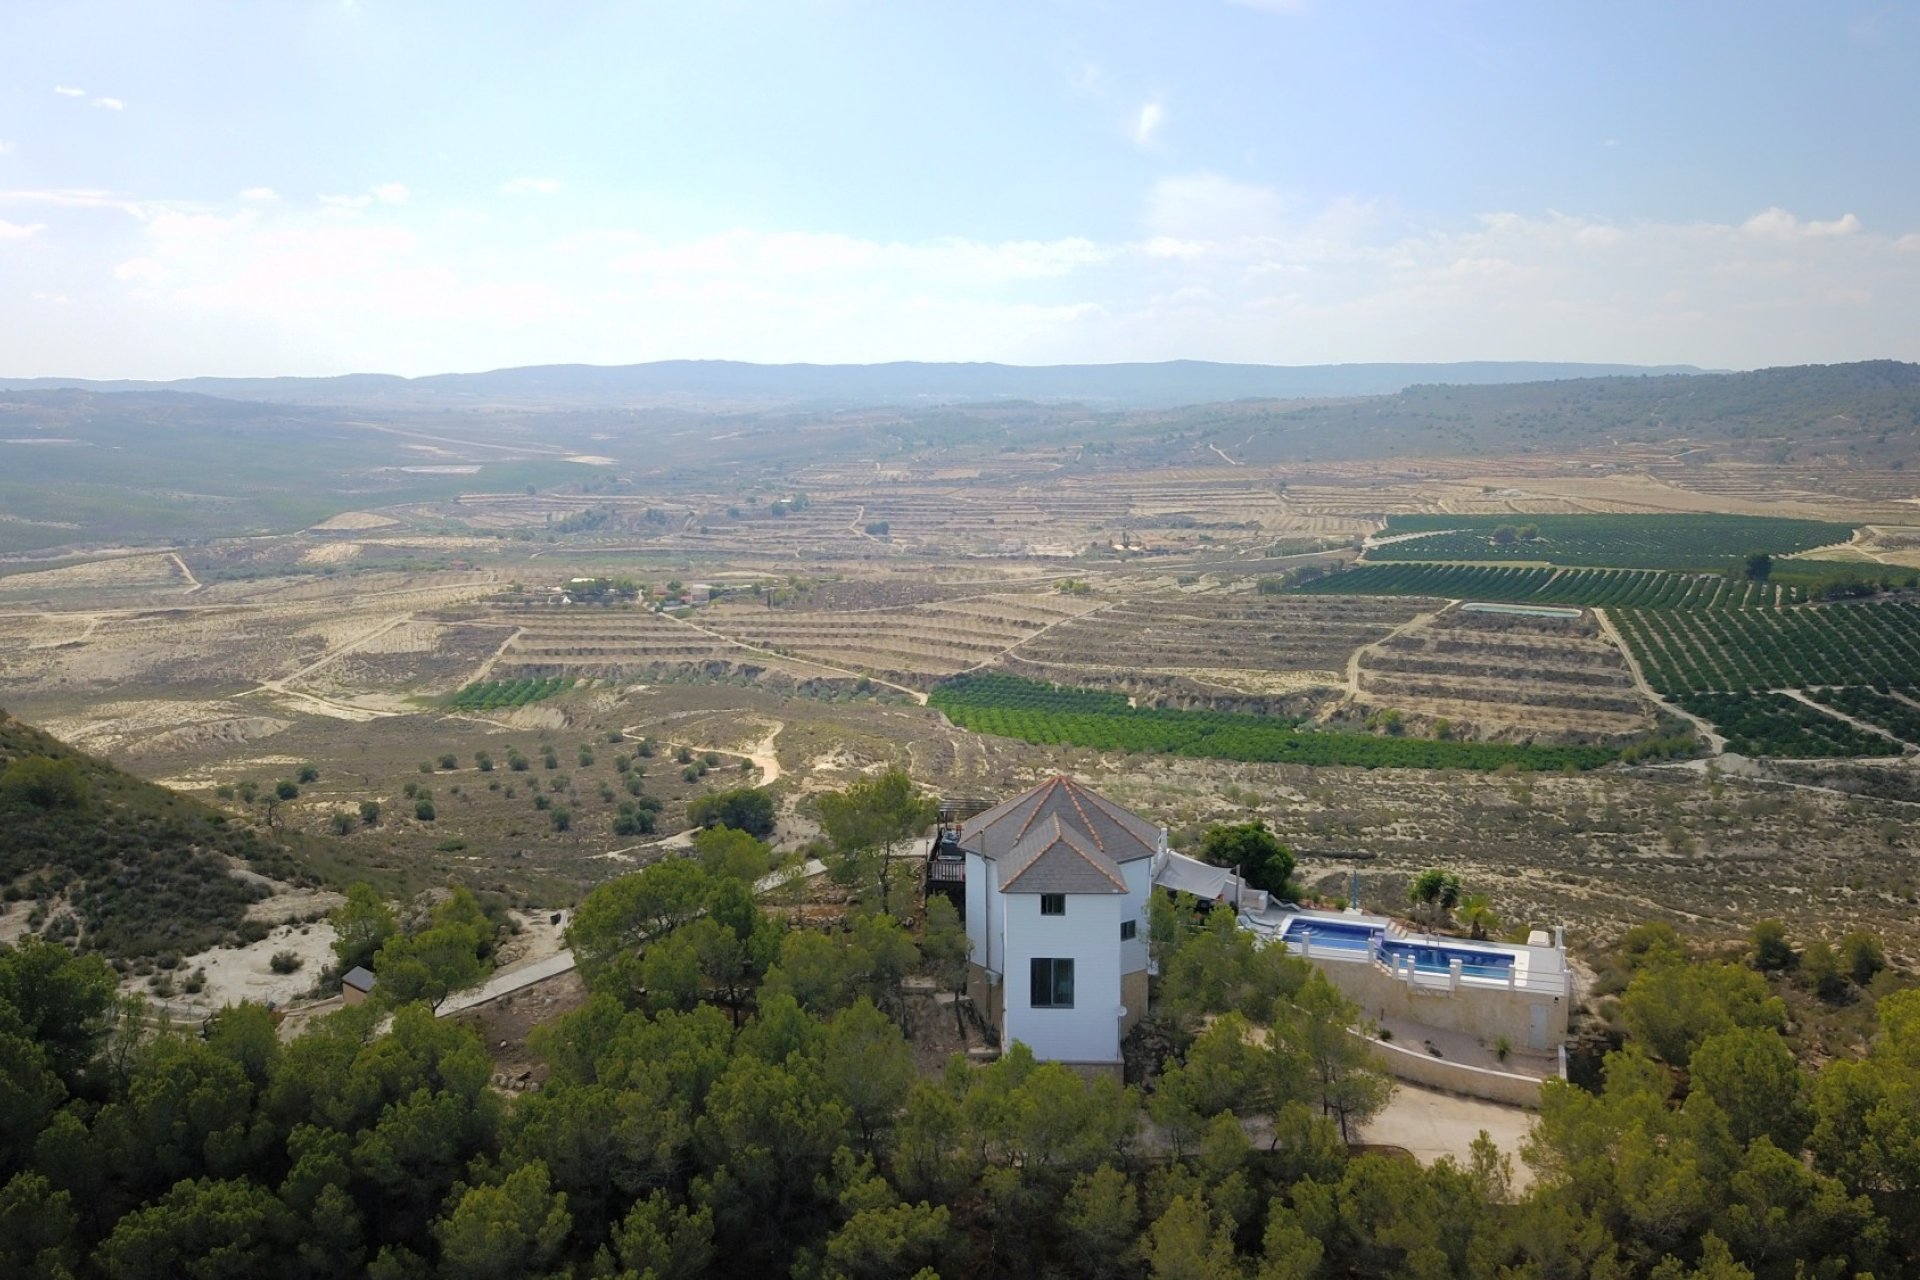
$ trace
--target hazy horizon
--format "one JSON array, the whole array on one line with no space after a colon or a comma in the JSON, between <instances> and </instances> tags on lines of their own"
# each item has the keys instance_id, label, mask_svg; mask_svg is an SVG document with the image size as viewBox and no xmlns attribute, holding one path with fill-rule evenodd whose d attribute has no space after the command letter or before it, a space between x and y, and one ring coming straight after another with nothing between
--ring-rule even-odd
<instances>
[{"instance_id":1,"label":"hazy horizon","mask_svg":"<svg viewBox=\"0 0 1920 1280\"><path fill-rule=\"evenodd\" d=\"M1247 0L1150 9L1077 0L944 11L870 3L640 7L562 14L488 5L433 11L345 1L162 10L113 0L15 13L0 72L0 311L6 376L159 379L475 371L559 363L622 365L680 358L812 364L981 361L1030 366L1193 360L1278 365L1514 360L1743 368L1920 356L1920 181L1896 162L1920 130L1906 72L1920 52L1920 15L1884 5L1620 6L1600 15L1505 3L1444 10L1404 3L1363 10L1319 0Z\"/></svg>"}]
</instances>

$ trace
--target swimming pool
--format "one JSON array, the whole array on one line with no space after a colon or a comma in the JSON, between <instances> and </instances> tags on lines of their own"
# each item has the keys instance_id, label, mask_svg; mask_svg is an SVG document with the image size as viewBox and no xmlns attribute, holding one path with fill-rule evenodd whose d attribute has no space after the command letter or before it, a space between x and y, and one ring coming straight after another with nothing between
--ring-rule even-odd
<instances>
[{"instance_id":1,"label":"swimming pool","mask_svg":"<svg viewBox=\"0 0 1920 1280\"><path fill-rule=\"evenodd\" d=\"M1379 927L1361 924L1306 919L1296 916L1289 921L1282 939L1293 949L1298 951L1303 941L1310 941L1314 948L1326 948L1364 952L1368 950L1374 937L1383 932Z\"/></svg>"},{"instance_id":2,"label":"swimming pool","mask_svg":"<svg viewBox=\"0 0 1920 1280\"><path fill-rule=\"evenodd\" d=\"M1367 924L1296 917L1290 918L1282 938L1297 953L1305 944L1316 952L1331 950L1360 954L1369 953L1378 937L1381 958L1396 969L1410 959L1417 972L1443 974L1449 972L1452 960L1460 960L1463 976L1506 979L1515 962L1510 953L1430 942L1385 938L1383 927Z\"/></svg>"}]
</instances>

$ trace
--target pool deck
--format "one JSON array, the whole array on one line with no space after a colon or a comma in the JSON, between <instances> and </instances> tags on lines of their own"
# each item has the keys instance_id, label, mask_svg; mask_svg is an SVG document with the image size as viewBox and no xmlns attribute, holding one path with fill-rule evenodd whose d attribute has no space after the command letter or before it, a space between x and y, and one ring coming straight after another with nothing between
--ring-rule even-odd
<instances>
[{"instance_id":1,"label":"pool deck","mask_svg":"<svg viewBox=\"0 0 1920 1280\"><path fill-rule=\"evenodd\" d=\"M1511 962L1511 975L1462 972L1457 978L1430 967L1417 969L1410 979L1424 986L1456 983L1463 988L1541 990L1565 987L1566 977L1564 954L1557 945L1546 947L1414 932L1387 917L1354 911L1330 912L1276 904L1259 913L1241 913L1241 924L1267 941L1280 940L1306 959L1361 964L1375 961L1371 949L1337 943L1314 947L1309 940L1288 940L1286 935L1296 924L1329 926L1344 931L1362 929L1383 935L1393 943L1428 947L1469 957L1476 953L1504 957Z\"/></svg>"}]
</instances>

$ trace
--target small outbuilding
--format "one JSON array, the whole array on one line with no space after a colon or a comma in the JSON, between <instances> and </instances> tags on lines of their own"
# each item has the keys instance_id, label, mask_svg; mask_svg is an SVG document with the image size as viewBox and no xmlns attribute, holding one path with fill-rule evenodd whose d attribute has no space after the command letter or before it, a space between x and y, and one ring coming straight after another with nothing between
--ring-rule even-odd
<instances>
[{"instance_id":1,"label":"small outbuilding","mask_svg":"<svg viewBox=\"0 0 1920 1280\"><path fill-rule=\"evenodd\" d=\"M367 1000L377 982L376 975L365 967L357 966L345 973L341 981L341 993L344 1004L357 1005Z\"/></svg>"}]
</instances>

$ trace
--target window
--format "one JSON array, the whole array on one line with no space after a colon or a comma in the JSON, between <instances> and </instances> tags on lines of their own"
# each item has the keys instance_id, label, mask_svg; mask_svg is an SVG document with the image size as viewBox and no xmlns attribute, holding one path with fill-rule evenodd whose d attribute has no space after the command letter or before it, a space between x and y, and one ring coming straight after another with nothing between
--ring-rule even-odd
<instances>
[{"instance_id":1,"label":"window","mask_svg":"<svg viewBox=\"0 0 1920 1280\"><path fill-rule=\"evenodd\" d=\"M1126 920L1121 922L1120 929L1120 936L1123 941L1134 940L1137 934L1137 922L1133 920Z\"/></svg>"},{"instance_id":2,"label":"window","mask_svg":"<svg viewBox=\"0 0 1920 1280\"><path fill-rule=\"evenodd\" d=\"M1063 916L1065 912L1066 895L1061 893L1041 894L1040 912L1044 916Z\"/></svg>"},{"instance_id":3,"label":"window","mask_svg":"<svg viewBox=\"0 0 1920 1280\"><path fill-rule=\"evenodd\" d=\"M1031 961L1031 1008L1073 1008L1074 960L1066 958L1036 958Z\"/></svg>"}]
</instances>

